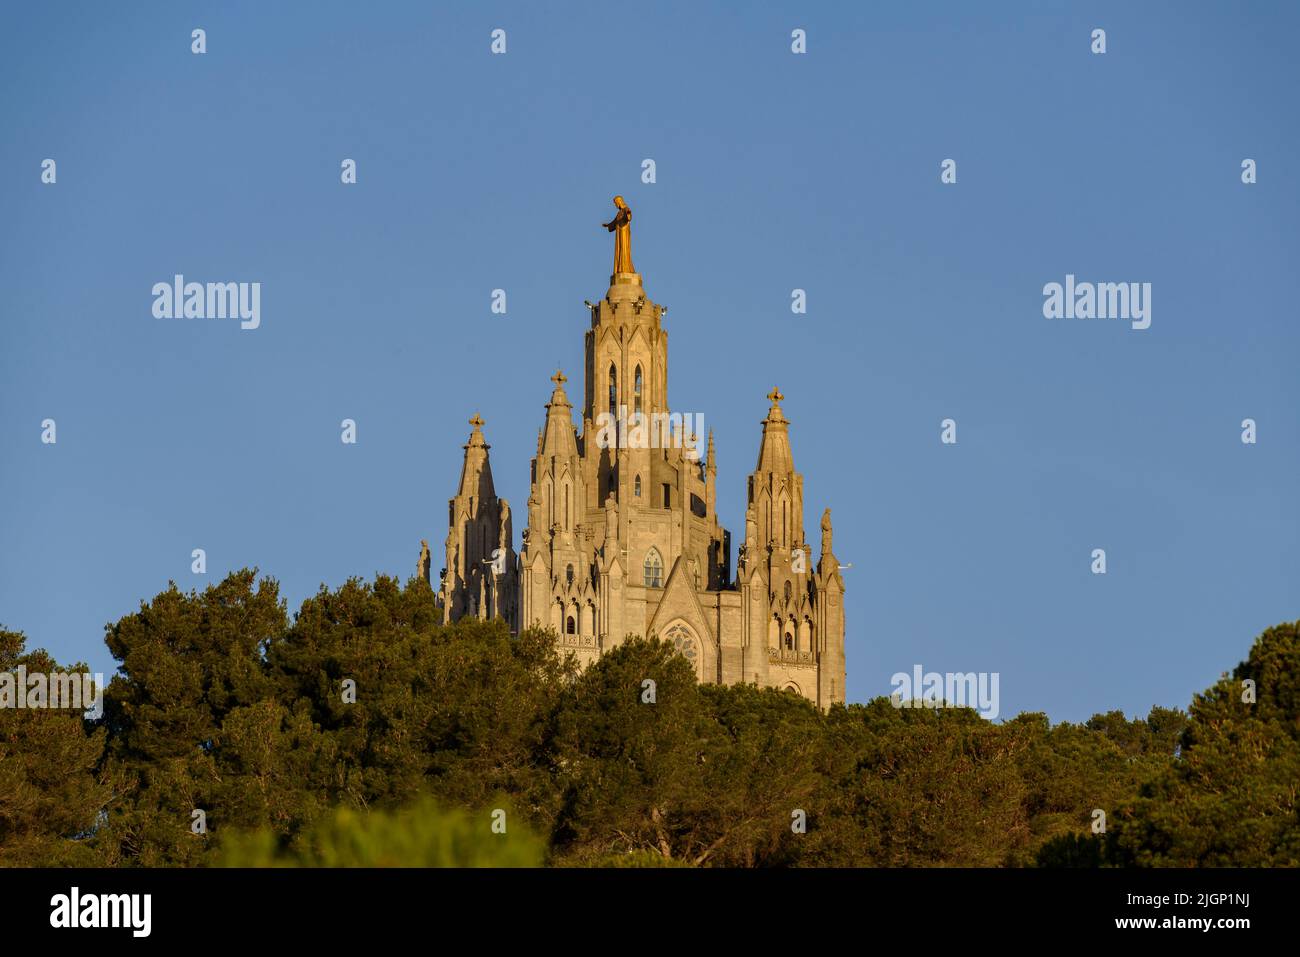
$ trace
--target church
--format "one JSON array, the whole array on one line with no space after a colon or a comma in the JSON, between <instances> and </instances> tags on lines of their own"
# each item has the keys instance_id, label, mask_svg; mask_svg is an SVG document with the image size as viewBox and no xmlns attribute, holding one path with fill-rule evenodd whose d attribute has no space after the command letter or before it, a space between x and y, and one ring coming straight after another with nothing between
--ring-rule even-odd
<instances>
[{"instance_id":1,"label":"church","mask_svg":"<svg viewBox=\"0 0 1300 957\"><path fill-rule=\"evenodd\" d=\"M833 548L829 508L821 515L819 560L805 537L802 476L795 470L789 430L778 389L770 391L754 470L746 481L745 529L733 572L730 533L718 523L714 437L711 430L703 454L689 417L669 412L665 308L650 299L631 258L630 208L615 196L616 216L603 226L615 235L614 269L604 298L588 305L583 386L577 420L563 372L556 372L531 465L526 521L518 551L514 547L510 504L495 494L482 418L471 417L459 486L449 505L444 570L435 586L427 542L421 554L418 573L433 585L448 622L467 616L504 619L513 632L537 624L556 631L561 652L572 652L584 667L632 635L652 635L673 643L704 683L749 683L794 691L823 708L845 700L844 584Z\"/></svg>"}]
</instances>

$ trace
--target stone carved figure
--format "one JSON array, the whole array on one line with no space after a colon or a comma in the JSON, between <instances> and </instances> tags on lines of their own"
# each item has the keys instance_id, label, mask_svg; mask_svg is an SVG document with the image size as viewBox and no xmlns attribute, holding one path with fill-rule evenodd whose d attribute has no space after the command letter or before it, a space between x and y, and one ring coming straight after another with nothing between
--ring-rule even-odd
<instances>
[{"instance_id":1,"label":"stone carved figure","mask_svg":"<svg viewBox=\"0 0 1300 957\"><path fill-rule=\"evenodd\" d=\"M613 548L617 540L617 522L616 503L612 491L608 494L605 504L606 528L605 538L606 548Z\"/></svg>"},{"instance_id":2,"label":"stone carved figure","mask_svg":"<svg viewBox=\"0 0 1300 957\"><path fill-rule=\"evenodd\" d=\"M427 582L430 582L431 559L431 555L427 540L421 539L421 549L417 567L417 576Z\"/></svg>"},{"instance_id":3,"label":"stone carved figure","mask_svg":"<svg viewBox=\"0 0 1300 957\"><path fill-rule=\"evenodd\" d=\"M445 552L445 559L449 584L454 584L456 576L456 569L457 547L451 531L450 530L444 542Z\"/></svg>"},{"instance_id":4,"label":"stone carved figure","mask_svg":"<svg viewBox=\"0 0 1300 957\"><path fill-rule=\"evenodd\" d=\"M500 505L499 520L498 547L503 557L510 545L510 508L508 500L503 498L499 500Z\"/></svg>"},{"instance_id":5,"label":"stone carved figure","mask_svg":"<svg viewBox=\"0 0 1300 957\"><path fill-rule=\"evenodd\" d=\"M529 528L540 530L544 528L542 516L542 503L540 497L536 494L532 494L528 500L529 522Z\"/></svg>"}]
</instances>

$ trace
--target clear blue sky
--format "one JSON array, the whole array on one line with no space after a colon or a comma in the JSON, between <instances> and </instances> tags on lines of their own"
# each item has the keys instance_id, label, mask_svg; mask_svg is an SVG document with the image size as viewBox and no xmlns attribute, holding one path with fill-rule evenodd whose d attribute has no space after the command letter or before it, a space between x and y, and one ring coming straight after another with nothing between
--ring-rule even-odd
<instances>
[{"instance_id":1,"label":"clear blue sky","mask_svg":"<svg viewBox=\"0 0 1300 957\"><path fill-rule=\"evenodd\" d=\"M633 253L651 296L669 307L671 403L716 428L722 521L742 537L745 487L772 385L784 391L810 530L829 504L847 584L849 698L887 694L894 671L999 671L1003 717L1028 709L1075 721L1102 710L1179 706L1242 658L1260 629L1300 615L1300 378L1297 374L1297 5L1268 3L702 4L167 3L10 5L0 32L0 621L57 655L111 671L102 628L175 581L196 588L249 564L279 579L292 611L323 582L413 572L421 537L440 547L472 412L484 415L498 490L523 514L530 458L557 363L580 385L585 306L605 292L613 245L602 228L617 192L635 209ZM193 280L262 282L262 328L153 319L151 285L180 273ZM1082 280L1152 282L1153 325L1044 319L1042 286L1070 273ZM957 419L958 445L941 446L939 422ZM339 184L342 159L358 161L358 185ZM341 419L358 421L358 445L339 442ZM509 53L491 56L489 33L505 28ZM208 575L189 573L194 547L207 549ZM808 290L808 315L790 313L794 287ZM1258 420L1258 445L1240 443L1244 417ZM789 52L793 28L808 30L808 54ZM490 291L507 290L508 315L490 313ZM42 419L57 420L57 446L40 444ZM1107 549L1108 575L1089 573L1095 547ZM1258 185L1239 182L1245 157L1258 161ZM957 185L939 183L943 159L958 161ZM1107 54L1089 52L1092 28L1107 30ZM189 52L193 28L207 29L207 54ZM57 160L57 185L40 183L42 159ZM657 161L657 184L639 182L644 158Z\"/></svg>"}]
</instances>

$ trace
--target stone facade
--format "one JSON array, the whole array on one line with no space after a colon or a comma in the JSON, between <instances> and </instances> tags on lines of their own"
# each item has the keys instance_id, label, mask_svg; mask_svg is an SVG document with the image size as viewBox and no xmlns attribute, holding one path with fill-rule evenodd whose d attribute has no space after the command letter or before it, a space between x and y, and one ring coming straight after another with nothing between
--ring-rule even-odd
<instances>
[{"instance_id":1,"label":"stone facade","mask_svg":"<svg viewBox=\"0 0 1300 957\"><path fill-rule=\"evenodd\" d=\"M755 469L747 481L746 529L733 575L730 534L717 519L715 447L711 430L704 454L687 418L669 414L666 335L662 307L647 298L639 272L614 272L604 299L592 305L585 340L585 379L578 423L558 371L532 461L526 526L520 553L512 551L510 505L495 495L481 419L474 416L457 494L450 502L446 557L438 594L449 621L468 615L503 618L515 632L534 623L553 628L583 666L632 635L655 635L674 643L705 682L746 683L794 690L822 707L845 700L844 585L833 551L829 508L821 516L821 557L815 565L804 533L802 477L795 469L780 392L771 391Z\"/></svg>"}]
</instances>

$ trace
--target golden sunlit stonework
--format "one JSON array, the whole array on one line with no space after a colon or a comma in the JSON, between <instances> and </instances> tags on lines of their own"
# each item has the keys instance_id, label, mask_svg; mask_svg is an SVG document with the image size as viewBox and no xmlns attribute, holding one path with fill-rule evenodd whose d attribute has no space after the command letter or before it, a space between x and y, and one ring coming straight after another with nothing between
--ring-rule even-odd
<instances>
[{"instance_id":1,"label":"golden sunlit stonework","mask_svg":"<svg viewBox=\"0 0 1300 957\"><path fill-rule=\"evenodd\" d=\"M843 581L833 549L829 508L820 519L820 557L815 566L804 534L802 476L795 470L781 392L771 390L756 465L747 482L746 525L734 575L730 566L731 536L717 521L715 446L711 429L704 457L686 419L669 413L667 389L667 332L662 325L663 308L649 299L631 261L630 207L615 196L616 216L603 226L616 235L614 269L605 298L589 307L580 431L575 425L564 374L557 370L532 464L527 516L520 553L513 551L510 503L495 494L482 418L474 414L457 493L450 501L445 567L436 588L447 619L501 617L515 630L535 624L551 627L584 667L631 635L656 635L675 644L703 682L749 683L795 691L822 707L845 700ZM427 546L419 562L420 577L431 578ZM645 424L671 423L662 432Z\"/></svg>"}]
</instances>

